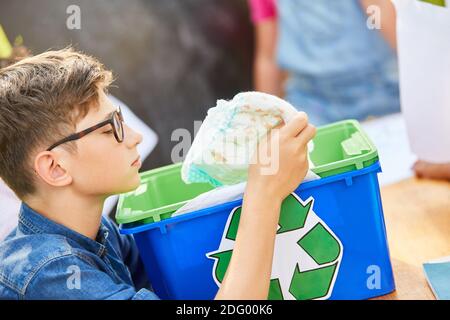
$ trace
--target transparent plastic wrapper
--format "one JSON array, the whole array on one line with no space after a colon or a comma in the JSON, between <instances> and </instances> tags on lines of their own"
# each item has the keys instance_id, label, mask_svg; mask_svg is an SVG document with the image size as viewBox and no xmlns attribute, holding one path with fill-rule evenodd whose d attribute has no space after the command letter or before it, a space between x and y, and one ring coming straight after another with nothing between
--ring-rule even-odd
<instances>
[{"instance_id":1,"label":"transparent plastic wrapper","mask_svg":"<svg viewBox=\"0 0 450 320\"><path fill-rule=\"evenodd\" d=\"M218 100L216 106L208 110L207 116L198 132L182 166L182 178L185 183L201 183L207 182L216 187L237 184L247 180L248 167L259 143L273 128L282 123L287 123L299 112L287 102L277 97L268 94L257 92L244 92L237 95L230 101ZM310 169L305 180L310 180L318 178ZM310 161L310 168L315 167ZM275 165L274 170L278 170Z\"/></svg>"},{"instance_id":2,"label":"transparent plastic wrapper","mask_svg":"<svg viewBox=\"0 0 450 320\"><path fill-rule=\"evenodd\" d=\"M215 206L241 199L243 198L246 186L246 181L238 184L229 186L225 186L219 187L208 192L202 194L196 197L188 202L176 211L171 217L175 217L187 213L192 212L206 208L214 207Z\"/></svg>"}]
</instances>

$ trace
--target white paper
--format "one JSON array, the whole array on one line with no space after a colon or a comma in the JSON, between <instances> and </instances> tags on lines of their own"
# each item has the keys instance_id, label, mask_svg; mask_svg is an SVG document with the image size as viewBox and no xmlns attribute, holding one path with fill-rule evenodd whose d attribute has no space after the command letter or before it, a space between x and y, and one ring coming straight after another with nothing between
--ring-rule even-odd
<instances>
[{"instance_id":1,"label":"white paper","mask_svg":"<svg viewBox=\"0 0 450 320\"><path fill-rule=\"evenodd\" d=\"M402 115L398 113L362 123L363 130L367 133L369 137L376 146L379 156L382 171L379 175L379 183L383 186L395 183L408 178L414 175L412 168L417 158L410 149L405 122Z\"/></svg>"},{"instance_id":2,"label":"white paper","mask_svg":"<svg viewBox=\"0 0 450 320\"><path fill-rule=\"evenodd\" d=\"M397 10L397 29L401 98L402 109L405 119L412 151L422 160L435 163L445 163L450 162L450 29L450 5L447 0L447 8L416 0L394 0Z\"/></svg>"}]
</instances>

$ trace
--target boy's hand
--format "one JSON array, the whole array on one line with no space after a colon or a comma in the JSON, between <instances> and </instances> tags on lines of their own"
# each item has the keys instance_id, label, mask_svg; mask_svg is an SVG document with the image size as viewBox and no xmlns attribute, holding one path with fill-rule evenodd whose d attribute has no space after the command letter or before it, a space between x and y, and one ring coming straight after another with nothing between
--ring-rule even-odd
<instances>
[{"instance_id":1,"label":"boy's hand","mask_svg":"<svg viewBox=\"0 0 450 320\"><path fill-rule=\"evenodd\" d=\"M233 254L221 286L215 299L267 299L269 291L275 240L282 201L302 182L308 169L307 150L307 144L315 134L315 128L308 124L306 113L299 113L293 120L280 129L273 129L267 140L261 142L258 148L259 152L268 152L268 157L258 157L258 151L255 155L249 169L249 177L243 202L243 206Z\"/></svg>"},{"instance_id":2,"label":"boy's hand","mask_svg":"<svg viewBox=\"0 0 450 320\"><path fill-rule=\"evenodd\" d=\"M308 153L307 144L315 135L316 131L315 127L308 123L308 118L305 112L299 112L298 115L287 124L280 128L278 127L270 132L268 139L263 139L258 147L258 149L249 168L248 183L248 188L255 190L262 196L267 196L275 200L282 201L301 183L305 176L309 167L308 160Z\"/></svg>"}]
</instances>

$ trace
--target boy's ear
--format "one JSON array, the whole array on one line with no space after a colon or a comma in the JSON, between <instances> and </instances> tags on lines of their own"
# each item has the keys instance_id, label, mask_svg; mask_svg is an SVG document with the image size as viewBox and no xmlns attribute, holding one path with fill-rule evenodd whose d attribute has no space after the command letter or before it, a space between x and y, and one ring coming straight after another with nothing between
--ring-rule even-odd
<instances>
[{"instance_id":1,"label":"boy's ear","mask_svg":"<svg viewBox=\"0 0 450 320\"><path fill-rule=\"evenodd\" d=\"M36 173L43 181L52 186L57 187L61 187L66 186L72 183L72 177L62 165L59 161L57 155L53 153L48 151L44 151L39 153L35 158L34 165L34 169Z\"/></svg>"}]
</instances>

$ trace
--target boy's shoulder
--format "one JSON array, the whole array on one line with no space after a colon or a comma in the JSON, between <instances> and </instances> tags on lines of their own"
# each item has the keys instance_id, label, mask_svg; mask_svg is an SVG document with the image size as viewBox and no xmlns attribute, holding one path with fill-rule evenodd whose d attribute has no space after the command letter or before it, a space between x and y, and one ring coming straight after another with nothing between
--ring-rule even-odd
<instances>
[{"instance_id":1,"label":"boy's shoulder","mask_svg":"<svg viewBox=\"0 0 450 320\"><path fill-rule=\"evenodd\" d=\"M2 290L2 286L19 294L24 294L29 283L44 266L54 260L66 256L70 256L74 255L74 250L65 237L54 234L24 234L16 230L0 244L0 293Z\"/></svg>"}]
</instances>

